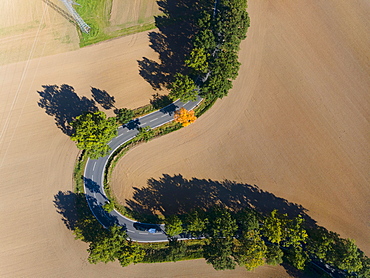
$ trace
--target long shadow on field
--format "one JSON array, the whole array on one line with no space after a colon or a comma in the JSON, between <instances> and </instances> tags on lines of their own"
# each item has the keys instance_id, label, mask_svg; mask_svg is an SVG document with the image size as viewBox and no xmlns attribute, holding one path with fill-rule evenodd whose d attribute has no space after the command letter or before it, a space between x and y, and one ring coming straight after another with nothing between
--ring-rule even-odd
<instances>
[{"instance_id":1,"label":"long shadow on field","mask_svg":"<svg viewBox=\"0 0 370 278\"><path fill-rule=\"evenodd\" d=\"M149 33L149 39L151 44L151 48L159 54L160 63L144 57L138 61L140 75L155 89L160 89L168 84L172 80L175 73L180 72L184 72L184 61L191 50L192 44L192 37L197 31L196 23L202 11L213 8L213 1L199 0L157 0L160 11L164 14L155 17L155 23L159 31Z\"/></svg>"},{"instance_id":2,"label":"long shadow on field","mask_svg":"<svg viewBox=\"0 0 370 278\"><path fill-rule=\"evenodd\" d=\"M160 213L166 216L176 214L181 214L189 212L197 208L205 210L209 209L216 205L221 205L237 211L243 208L252 208L265 215L276 209L281 213L287 213L291 218L300 214L305 218L307 224L314 225L315 221L306 214L306 209L300 205L289 202L285 199L278 197L271 193L261 189L256 185L251 185L227 180L221 181L216 181L208 179L197 179L199 178L186 179L181 175L173 175L163 174L163 177L156 179L152 178L148 180L148 185L143 188L134 188L133 199L126 200L127 208L134 213L136 218L153 218L155 214Z\"/></svg>"},{"instance_id":3,"label":"long shadow on field","mask_svg":"<svg viewBox=\"0 0 370 278\"><path fill-rule=\"evenodd\" d=\"M114 97L110 95L104 90L102 90L92 87L91 89L92 95L95 101L100 104L103 108L107 110L112 108L116 106L114 106L115 101Z\"/></svg>"},{"instance_id":4,"label":"long shadow on field","mask_svg":"<svg viewBox=\"0 0 370 278\"><path fill-rule=\"evenodd\" d=\"M56 124L64 133L68 135L72 135L73 130L70 124L76 117L86 112L94 112L98 110L95 104L94 100L83 97L79 97L75 92L73 87L65 84L60 86L54 85L43 85L43 91L38 91L40 98L38 106L44 109L47 114L54 117Z\"/></svg>"},{"instance_id":5,"label":"long shadow on field","mask_svg":"<svg viewBox=\"0 0 370 278\"><path fill-rule=\"evenodd\" d=\"M63 192L59 191L54 197L53 203L56 208L58 213L62 216L62 220L67 228L78 233L80 239L87 242L93 242L97 240L105 235L107 230L100 224L92 213L86 199L86 195L83 193L74 193L70 191ZM114 220L111 216L107 221L110 221L102 224L107 224L106 227L115 224ZM95 201L91 200L90 206L94 207L94 202ZM106 214L105 210L103 213L101 214Z\"/></svg>"}]
</instances>

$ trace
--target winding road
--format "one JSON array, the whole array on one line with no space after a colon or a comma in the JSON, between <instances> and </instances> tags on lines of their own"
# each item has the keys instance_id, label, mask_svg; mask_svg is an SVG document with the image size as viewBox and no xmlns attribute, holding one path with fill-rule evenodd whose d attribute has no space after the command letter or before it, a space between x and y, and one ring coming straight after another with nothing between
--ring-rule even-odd
<instances>
[{"instance_id":1,"label":"winding road","mask_svg":"<svg viewBox=\"0 0 370 278\"><path fill-rule=\"evenodd\" d=\"M109 154L96 160L88 159L84 173L84 188L88 204L92 212L97 219L103 226L108 227L115 224L122 226L126 229L128 235L133 241L142 242L153 242L168 241L167 236L164 232L164 225L140 223L124 216L115 210L108 214L102 207L108 200L104 191L104 174L107 163L112 153L124 143L134 138L138 133L137 128L149 126L155 128L174 120L174 112L182 107L188 110L193 110L202 100L199 96L196 101L191 101L184 103L179 100L161 109L131 121L131 122L118 128L118 135L108 143L112 150Z\"/></svg>"}]
</instances>

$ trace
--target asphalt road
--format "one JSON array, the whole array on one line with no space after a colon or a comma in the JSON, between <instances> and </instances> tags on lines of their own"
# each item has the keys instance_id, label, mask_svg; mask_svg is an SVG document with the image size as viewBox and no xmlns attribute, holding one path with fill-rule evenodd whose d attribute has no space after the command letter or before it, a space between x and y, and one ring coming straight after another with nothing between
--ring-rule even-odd
<instances>
[{"instance_id":1,"label":"asphalt road","mask_svg":"<svg viewBox=\"0 0 370 278\"><path fill-rule=\"evenodd\" d=\"M90 208L97 219L103 226L108 227L114 224L122 225L126 230L128 235L132 240L140 242L152 242L167 241L167 237L164 231L164 225L149 224L145 223L139 223L122 215L114 209L111 213L107 213L102 207L108 199L105 194L104 189L104 171L109 158L114 151L121 145L135 137L138 133L137 128L149 126L152 128L158 127L173 120L175 111L183 107L189 110L194 109L200 102L202 98L198 97L197 101L184 103L179 100L162 109L136 119L126 125L118 127L118 136L111 140L109 144L112 149L110 153L106 156L96 160L88 159L84 173L84 187L87 201Z\"/></svg>"}]
</instances>

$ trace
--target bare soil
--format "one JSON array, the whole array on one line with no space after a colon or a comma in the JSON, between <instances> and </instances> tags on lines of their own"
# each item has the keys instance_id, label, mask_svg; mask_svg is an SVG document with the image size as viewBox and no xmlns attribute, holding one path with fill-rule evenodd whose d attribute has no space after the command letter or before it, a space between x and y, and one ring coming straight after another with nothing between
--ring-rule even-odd
<instances>
[{"instance_id":1,"label":"bare soil","mask_svg":"<svg viewBox=\"0 0 370 278\"><path fill-rule=\"evenodd\" d=\"M121 201L136 208L158 208L165 213L175 212L177 207L181 211L189 202L194 206L219 202L231 195L234 201L251 203L266 209L272 209L274 205L283 209L287 207L279 197L290 203L302 205L317 223L346 237L355 239L359 247L370 254L369 237L370 201L369 174L370 161L369 112L370 64L368 46L370 42L368 13L370 8L368 1L317 1L313 4L304 1L291 3L280 1L250 1L251 28L240 52L241 67L239 76L229 96L220 101L193 125L182 130L137 147L122 158L113 174L112 184L114 191ZM179 174L185 179L211 179L206 182L195 181L192 189L187 191L176 186ZM238 183L238 191L229 192L218 183L226 180ZM252 194L258 190L274 194Z\"/></svg>"},{"instance_id":2,"label":"bare soil","mask_svg":"<svg viewBox=\"0 0 370 278\"><path fill-rule=\"evenodd\" d=\"M0 65L32 59L38 57L60 53L78 49L79 45L79 40L76 27L49 5L41 0L36 1L20 0L3 0L0 4ZM48 1L63 9L63 4L57 0Z\"/></svg>"},{"instance_id":3,"label":"bare soil","mask_svg":"<svg viewBox=\"0 0 370 278\"><path fill-rule=\"evenodd\" d=\"M112 26L118 26L126 28L139 24L155 22L153 15L158 15L160 12L155 0L138 0L134 1L126 0L113 0L110 22Z\"/></svg>"},{"instance_id":4,"label":"bare soil","mask_svg":"<svg viewBox=\"0 0 370 278\"><path fill-rule=\"evenodd\" d=\"M369 163L369 98L367 93L369 86L369 3L365 1L323 1L289 3L276 1L249 1L252 24L248 39L243 43L240 58L243 64L239 77L230 94L190 127L138 147L123 158L115 174L115 189L122 199L130 198L134 187L145 187L149 177L157 179L164 174L181 174L186 178L207 178L217 181L227 179L245 184L256 184L262 189L293 202L303 205L318 223L347 237L354 238L362 249L369 252ZM87 245L74 239L54 207L55 196L59 191L66 192L73 189L72 172L78 152L73 142L56 127L54 116L49 116L38 104L44 85L68 85L73 87L80 103L82 95L91 100L91 86L105 91L116 99L115 106L132 108L146 104L155 91L140 77L137 61L144 57L155 60L157 56L149 47L147 32L102 43L79 50L43 57L45 53L54 51L51 37L40 39L35 31L18 40L13 38L10 44L1 37L1 46L14 56L0 65L0 173L1 183L0 212L1 277L178 277L289 277L282 267L262 267L249 274L241 267L234 271L216 272L202 260L146 265L140 264L122 268L116 263L91 265L87 263ZM1 1L0 11L6 6L9 12L2 13L1 22L6 22L10 9L25 20L14 20L1 26L7 27L36 20L30 13L40 13L44 4L40 1L13 1ZM66 103L61 101L56 103L58 120L68 112L62 110ZM21 42L30 45L17 49ZM19 30L20 37L28 33ZM123 194L123 188L132 188Z\"/></svg>"}]
</instances>

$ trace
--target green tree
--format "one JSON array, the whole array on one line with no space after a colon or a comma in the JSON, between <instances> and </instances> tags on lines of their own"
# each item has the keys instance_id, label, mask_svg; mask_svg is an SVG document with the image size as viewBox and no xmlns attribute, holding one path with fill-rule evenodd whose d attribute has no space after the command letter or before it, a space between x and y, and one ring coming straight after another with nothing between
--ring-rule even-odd
<instances>
[{"instance_id":1,"label":"green tree","mask_svg":"<svg viewBox=\"0 0 370 278\"><path fill-rule=\"evenodd\" d=\"M218 98L222 98L227 95L229 91L232 87L232 81L223 77L221 76L223 75L219 75L212 73L211 74L204 84L201 91L201 95L204 97Z\"/></svg>"},{"instance_id":2,"label":"green tree","mask_svg":"<svg viewBox=\"0 0 370 278\"><path fill-rule=\"evenodd\" d=\"M279 244L283 239L283 229L284 225L283 221L278 215L278 214L277 210L273 210L270 214L270 216L265 218L261 231L262 235L266 237L270 242Z\"/></svg>"},{"instance_id":3,"label":"green tree","mask_svg":"<svg viewBox=\"0 0 370 278\"><path fill-rule=\"evenodd\" d=\"M270 265L278 265L282 263L283 263L283 259L282 259L284 254L282 250L276 245L272 244L267 246L267 250L265 255L266 263Z\"/></svg>"},{"instance_id":4,"label":"green tree","mask_svg":"<svg viewBox=\"0 0 370 278\"><path fill-rule=\"evenodd\" d=\"M228 238L233 238L238 227L235 219L231 214L226 208L216 207L209 213L209 222L207 226L207 233L209 236L219 238L217 237Z\"/></svg>"},{"instance_id":5,"label":"green tree","mask_svg":"<svg viewBox=\"0 0 370 278\"><path fill-rule=\"evenodd\" d=\"M114 204L111 202L108 201L102 206L105 211L109 213L114 210Z\"/></svg>"},{"instance_id":6,"label":"green tree","mask_svg":"<svg viewBox=\"0 0 370 278\"><path fill-rule=\"evenodd\" d=\"M239 265L244 265L248 271L255 269L255 268L264 264L264 259L267 248L264 242L261 237L257 231L252 230L248 232L244 233L243 237L239 239L239 243L236 247L234 252L234 256Z\"/></svg>"},{"instance_id":7,"label":"green tree","mask_svg":"<svg viewBox=\"0 0 370 278\"><path fill-rule=\"evenodd\" d=\"M236 214L236 219L239 229L243 232L247 232L253 230L258 230L259 228L259 224L257 218L257 214L255 211L247 209L243 209Z\"/></svg>"},{"instance_id":8,"label":"green tree","mask_svg":"<svg viewBox=\"0 0 370 278\"><path fill-rule=\"evenodd\" d=\"M217 270L234 269L236 264L233 258L232 259L233 244L232 240L225 238L213 238L207 241L209 242L204 246L204 257L207 263L210 263Z\"/></svg>"},{"instance_id":9,"label":"green tree","mask_svg":"<svg viewBox=\"0 0 370 278\"><path fill-rule=\"evenodd\" d=\"M354 240L348 239L344 239L336 237L327 255L327 261L340 269L348 271L349 273L356 272L362 269L362 263L361 259L362 255L355 244Z\"/></svg>"},{"instance_id":10,"label":"green tree","mask_svg":"<svg viewBox=\"0 0 370 278\"><path fill-rule=\"evenodd\" d=\"M306 231L303 226L304 220L301 215L298 215L298 216L292 219L286 220L282 222L286 224L283 228L283 237L284 239L283 246L287 247L292 246L297 246L303 244L301 243L306 243L306 242L308 235Z\"/></svg>"},{"instance_id":11,"label":"green tree","mask_svg":"<svg viewBox=\"0 0 370 278\"><path fill-rule=\"evenodd\" d=\"M326 261L327 259L327 255L332 249L335 239L339 237L340 236L332 232L330 232L324 228L319 226L319 227L309 230L309 236L307 240L307 244L306 248L310 255L322 260Z\"/></svg>"},{"instance_id":12,"label":"green tree","mask_svg":"<svg viewBox=\"0 0 370 278\"><path fill-rule=\"evenodd\" d=\"M107 143L117 135L117 125L114 118L107 118L104 112L99 111L92 113L86 113L77 117L70 125L74 128L74 132L70 139L77 142L77 147L82 150L85 150L88 156L92 159L96 159L104 156L108 154L111 149Z\"/></svg>"},{"instance_id":13,"label":"green tree","mask_svg":"<svg viewBox=\"0 0 370 278\"><path fill-rule=\"evenodd\" d=\"M199 212L197 211L195 211L193 212L187 216L187 231L191 234L197 236L201 236L204 232L206 228L207 222L208 224L208 219L201 216Z\"/></svg>"},{"instance_id":14,"label":"green tree","mask_svg":"<svg viewBox=\"0 0 370 278\"><path fill-rule=\"evenodd\" d=\"M174 80L169 86L170 91L171 89L170 96L174 99L180 99L183 101L192 101L196 100L197 94L196 86L194 82L189 76L178 73L174 76Z\"/></svg>"},{"instance_id":15,"label":"green tree","mask_svg":"<svg viewBox=\"0 0 370 278\"><path fill-rule=\"evenodd\" d=\"M121 108L116 111L116 116L117 120L120 124L124 124L128 122L133 119L134 115L134 114L133 110L125 108Z\"/></svg>"},{"instance_id":16,"label":"green tree","mask_svg":"<svg viewBox=\"0 0 370 278\"><path fill-rule=\"evenodd\" d=\"M179 234L183 232L182 221L175 215L173 215L165 219L165 230L166 234L170 237L174 237L174 236Z\"/></svg>"},{"instance_id":17,"label":"green tree","mask_svg":"<svg viewBox=\"0 0 370 278\"><path fill-rule=\"evenodd\" d=\"M139 127L138 130L139 132L137 136L135 137L139 140L142 140L146 142L150 140L154 135L154 131L152 130L150 126L145 126L147 127Z\"/></svg>"},{"instance_id":18,"label":"green tree","mask_svg":"<svg viewBox=\"0 0 370 278\"><path fill-rule=\"evenodd\" d=\"M289 248L286 253L286 256L285 256L290 263L292 265L296 268L302 270L303 270L306 264L309 259L307 252L303 250L301 246L294 246L296 247Z\"/></svg>"},{"instance_id":19,"label":"green tree","mask_svg":"<svg viewBox=\"0 0 370 278\"><path fill-rule=\"evenodd\" d=\"M195 48L190 52L190 56L186 61L185 59L185 64L190 68L191 68L197 73L206 73L208 70L208 57L211 56L207 53L206 53L204 48Z\"/></svg>"},{"instance_id":20,"label":"green tree","mask_svg":"<svg viewBox=\"0 0 370 278\"><path fill-rule=\"evenodd\" d=\"M167 251L167 256L166 260L173 261L178 261L182 259L186 254L187 248L186 244L182 241L176 240L178 239L172 239L174 240L169 240Z\"/></svg>"},{"instance_id":21,"label":"green tree","mask_svg":"<svg viewBox=\"0 0 370 278\"><path fill-rule=\"evenodd\" d=\"M357 272L357 277L360 278L369 278L370 276L370 258L369 258L362 253L361 260L362 264L362 268L358 271Z\"/></svg>"},{"instance_id":22,"label":"green tree","mask_svg":"<svg viewBox=\"0 0 370 278\"><path fill-rule=\"evenodd\" d=\"M97 241L90 243L89 250L88 248L89 254L88 261L93 264L100 262L105 262L103 263L111 262L118 259L121 265L125 266L131 263L136 263L141 261L144 256L144 252L137 244L127 240L127 236L126 232L122 231L122 227L118 226L112 226L109 230L108 235L104 237Z\"/></svg>"}]
</instances>

